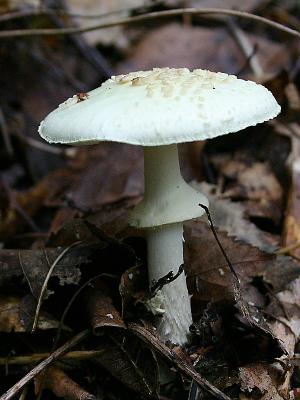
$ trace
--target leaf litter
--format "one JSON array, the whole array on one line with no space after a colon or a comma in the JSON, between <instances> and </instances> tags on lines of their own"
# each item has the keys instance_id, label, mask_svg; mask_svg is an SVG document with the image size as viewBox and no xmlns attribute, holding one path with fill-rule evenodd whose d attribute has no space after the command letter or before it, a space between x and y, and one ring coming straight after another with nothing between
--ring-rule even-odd
<instances>
[{"instance_id":1,"label":"leaf litter","mask_svg":"<svg viewBox=\"0 0 300 400\"><path fill-rule=\"evenodd\" d=\"M22 389L22 397L47 396L76 399L112 398L117 399L147 398L292 399L300 388L297 353L300 330L299 297L299 230L298 195L299 131L297 123L299 109L299 43L291 39L287 47L284 35L271 36L266 29L236 23L248 36L248 47L232 33L237 27L212 18L203 21L196 17L192 21L151 23L147 26L124 27L105 44L101 35L72 38L43 37L31 42L13 40L1 49L3 69L0 88L1 99L0 218L0 357L9 367L0 370L1 400L10 398ZM153 329L153 317L146 306L149 293L145 262L146 256L145 240L136 230L128 227L126 218L131 208L141 200L143 193L142 149L125 145L106 143L86 148L56 148L56 153L35 142L38 122L58 103L75 93L84 93L107 78L109 69L122 72L168 65L202 67L230 72L262 82L270 88L284 108L279 120L263 126L250 128L244 135L231 135L208 142L184 145L181 155L183 176L209 197L211 216L226 259L205 219L185 223L185 271L191 297L194 320L189 345L182 349L164 344ZM243 6L245 10L270 16L291 26L299 24L299 12L293 0L278 8L261 1L248 1ZM54 14L51 18L39 15L21 21L28 28L36 24L58 27L73 23L72 15L64 18ZM151 4L132 4L134 11L126 11L127 15L179 6L178 2L163 1ZM236 1L225 1L220 6L240 8ZM106 2L101 7L115 12L118 7ZM19 26L20 20L11 20L4 28ZM164 384L163 370L174 378ZM20 364L9 365L10 358L19 357ZM258 76L254 64L259 62L262 73ZM36 332L30 333L34 318L37 323ZM19 4L18 12L29 11ZM66 347L72 358L62 354ZM12 6L8 5L1 12L10 11ZM230 271L228 260L236 275Z\"/></svg>"}]
</instances>

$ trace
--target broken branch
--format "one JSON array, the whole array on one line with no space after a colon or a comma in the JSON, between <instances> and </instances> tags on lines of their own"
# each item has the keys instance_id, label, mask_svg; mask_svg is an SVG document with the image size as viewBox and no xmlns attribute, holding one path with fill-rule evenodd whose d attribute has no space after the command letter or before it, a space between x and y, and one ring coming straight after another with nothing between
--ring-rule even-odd
<instances>
[{"instance_id":1,"label":"broken branch","mask_svg":"<svg viewBox=\"0 0 300 400\"><path fill-rule=\"evenodd\" d=\"M50 356L40 363L27 374L13 386L5 393L0 397L0 400L8 400L12 398L29 382L46 368L53 362L59 358L64 354L70 349L82 341L91 333L88 329L81 332L74 337L56 350Z\"/></svg>"},{"instance_id":2,"label":"broken branch","mask_svg":"<svg viewBox=\"0 0 300 400\"><path fill-rule=\"evenodd\" d=\"M152 20L159 18L163 18L181 15L226 15L249 19L269 26L275 29L279 30L296 37L300 38L300 32L276 22L260 16L246 12L226 9L208 8L199 9L195 8L180 8L182 9L177 9L153 12L137 16L125 18L112 22L98 24L83 28L78 27L55 29L26 29L6 30L0 31L0 38L32 36L49 35L65 35L76 34L101 29L117 26L121 26L141 22Z\"/></svg>"}]
</instances>

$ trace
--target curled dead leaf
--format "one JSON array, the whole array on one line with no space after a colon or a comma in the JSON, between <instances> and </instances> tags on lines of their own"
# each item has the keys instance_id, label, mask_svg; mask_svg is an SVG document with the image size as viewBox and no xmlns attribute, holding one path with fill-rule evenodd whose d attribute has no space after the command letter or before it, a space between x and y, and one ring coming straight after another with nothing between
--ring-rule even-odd
<instances>
[{"instance_id":1,"label":"curled dead leaf","mask_svg":"<svg viewBox=\"0 0 300 400\"><path fill-rule=\"evenodd\" d=\"M63 398L67 400L96 400L95 396L89 393L81 387L74 381L61 369L55 366L51 366L43 373L39 375L35 378L35 393L38 394L42 390L47 388L53 392L57 397Z\"/></svg>"}]
</instances>

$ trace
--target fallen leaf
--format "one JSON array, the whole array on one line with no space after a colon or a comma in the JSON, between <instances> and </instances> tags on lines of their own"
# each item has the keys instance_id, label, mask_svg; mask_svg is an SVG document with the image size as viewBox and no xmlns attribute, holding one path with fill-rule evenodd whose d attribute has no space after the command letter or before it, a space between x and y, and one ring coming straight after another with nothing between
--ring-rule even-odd
<instances>
[{"instance_id":1,"label":"fallen leaf","mask_svg":"<svg viewBox=\"0 0 300 400\"><path fill-rule=\"evenodd\" d=\"M34 381L35 385L35 394L37 395L40 391L44 389L48 389L52 391L57 397L66 399L71 400L96 400L95 396L89 393L81 387L74 381L61 369L57 367L51 366L43 373L37 376Z\"/></svg>"},{"instance_id":2,"label":"fallen leaf","mask_svg":"<svg viewBox=\"0 0 300 400\"><path fill-rule=\"evenodd\" d=\"M6 240L23 229L29 226L30 230L37 230L33 218L42 207L53 198L59 198L63 192L71 183L74 179L74 175L69 171L65 169L61 169L49 174L49 175L42 179L34 186L28 190L23 192L18 192L6 186L6 201L3 201L3 192L2 195L2 200L0 205L2 213L2 217L0 223L0 240Z\"/></svg>"},{"instance_id":3,"label":"fallen leaf","mask_svg":"<svg viewBox=\"0 0 300 400\"><path fill-rule=\"evenodd\" d=\"M98 335L103 333L103 328L117 328L126 329L126 326L113 302L112 295L112 291L107 283L104 278L100 278L90 284L85 292L84 297L84 301L86 304L87 316L91 325L93 329L94 334Z\"/></svg>"},{"instance_id":4,"label":"fallen leaf","mask_svg":"<svg viewBox=\"0 0 300 400\"><path fill-rule=\"evenodd\" d=\"M42 285L52 263L54 262L64 249L63 247L60 248L46 248L42 250L16 250L0 249L0 285L3 287L13 288L17 280L31 290L36 297L38 297ZM102 242L94 243L86 243L72 249L65 256L57 265L53 272L52 276L58 278L60 285L75 284L79 282L81 276L80 267L83 268L92 261L93 254L96 254L106 247L106 243Z\"/></svg>"},{"instance_id":5,"label":"fallen leaf","mask_svg":"<svg viewBox=\"0 0 300 400\"><path fill-rule=\"evenodd\" d=\"M23 322L21 317L22 305L22 299L15 297L0 297L0 332L26 332L26 326ZM38 328L42 330L54 329L58 327L59 324L57 320L42 312L38 324Z\"/></svg>"},{"instance_id":6,"label":"fallen leaf","mask_svg":"<svg viewBox=\"0 0 300 400\"><path fill-rule=\"evenodd\" d=\"M254 364L239 368L239 376L241 380L241 389L244 393L239 398L243 400L257 398L264 400L283 400L288 398L280 396L278 388L282 382L282 378L280 369L276 369L276 367L265 364L259 363Z\"/></svg>"},{"instance_id":7,"label":"fallen leaf","mask_svg":"<svg viewBox=\"0 0 300 400\"><path fill-rule=\"evenodd\" d=\"M118 68L118 73L126 73L136 70L146 70L156 67L186 67L190 69L199 68L236 74L247 64L247 60L227 28L214 27L213 29L190 25L186 25L173 22L157 27L151 31L140 40L128 57ZM261 36L249 35L249 41L256 45L258 49L256 54L266 72L274 72L279 70L279 58L281 66L288 65L289 57L284 47ZM276 56L277 62L273 63Z\"/></svg>"},{"instance_id":8,"label":"fallen leaf","mask_svg":"<svg viewBox=\"0 0 300 400\"><path fill-rule=\"evenodd\" d=\"M216 185L211 185L204 182L200 183L192 182L192 186L197 190L204 193L208 197L211 216L214 224L221 231L226 232L230 236L270 253L274 253L277 249L279 244L279 238L274 235L270 234L259 229L246 218L246 210L243 204L238 202L233 202L227 199L220 198Z\"/></svg>"},{"instance_id":9,"label":"fallen leaf","mask_svg":"<svg viewBox=\"0 0 300 400\"><path fill-rule=\"evenodd\" d=\"M143 300L148 292L146 271L145 268L138 266L134 266L126 271L122 274L119 287L119 291L122 299L122 315L127 316L130 310L131 306L136 306L138 302ZM137 311L135 308L135 312Z\"/></svg>"},{"instance_id":10,"label":"fallen leaf","mask_svg":"<svg viewBox=\"0 0 300 400\"><path fill-rule=\"evenodd\" d=\"M266 163L256 162L250 165L243 161L239 160L231 160L227 157L217 155L211 159L214 166L220 173L220 178L225 182L221 189L221 193L222 198L228 198L234 201L242 201L250 218L262 218L271 219L277 227L281 219L283 200L283 190L275 175L271 169Z\"/></svg>"},{"instance_id":11,"label":"fallen leaf","mask_svg":"<svg viewBox=\"0 0 300 400\"><path fill-rule=\"evenodd\" d=\"M300 143L299 138L295 135L291 135L291 140L292 150L290 155L288 164L290 172L290 187L288 192L288 196L287 207L285 213L284 221L284 225L283 244L287 247L300 242L300 225L299 221L300 203L299 198L300 200ZM300 258L300 252L299 248L296 248L290 252L290 253ZM296 125L295 129L299 129L300 127Z\"/></svg>"},{"instance_id":12,"label":"fallen leaf","mask_svg":"<svg viewBox=\"0 0 300 400\"><path fill-rule=\"evenodd\" d=\"M233 301L233 279L232 274L209 228L206 223L193 221L185 224L185 251L187 280L190 292L193 293L193 300L208 302ZM252 281L254 277L262 276L265 271L267 265L274 260L274 256L263 252L257 248L247 244L238 241L222 232L218 232L219 239L235 270L240 280L243 290ZM244 294L247 300L247 293Z\"/></svg>"},{"instance_id":13,"label":"fallen leaf","mask_svg":"<svg viewBox=\"0 0 300 400\"><path fill-rule=\"evenodd\" d=\"M158 364L152 351L147 348L141 341L131 334L127 333L126 335L117 334L111 335L105 339L105 349L108 350L97 358L97 363L99 363L126 386L138 393L143 398L149 398L157 396L159 385L159 375Z\"/></svg>"},{"instance_id":14,"label":"fallen leaf","mask_svg":"<svg viewBox=\"0 0 300 400\"><path fill-rule=\"evenodd\" d=\"M122 200L142 195L143 191L143 154L141 150L138 146L133 146L117 143L105 143L95 146L88 146L88 148L82 149L78 157L82 157L80 164L77 159L72 162L73 169L78 168L80 173L76 181L66 194L67 199L80 209L84 210L95 211L104 205L122 201Z\"/></svg>"}]
</instances>

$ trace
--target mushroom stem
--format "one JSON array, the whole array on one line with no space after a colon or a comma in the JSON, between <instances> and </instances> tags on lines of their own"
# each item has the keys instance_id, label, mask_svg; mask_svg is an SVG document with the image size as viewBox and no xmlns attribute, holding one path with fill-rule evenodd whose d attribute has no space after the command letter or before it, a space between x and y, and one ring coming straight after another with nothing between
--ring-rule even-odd
<instances>
[{"instance_id":1,"label":"mushroom stem","mask_svg":"<svg viewBox=\"0 0 300 400\"><path fill-rule=\"evenodd\" d=\"M181 175L178 157L177 144L157 147L146 147L144 150L145 159L144 163L145 177L145 194L144 198L148 204L154 204L160 201L162 210L173 209L173 203L180 202L180 187L188 186ZM182 344L186 343L190 325L192 321L190 301L189 295L187 290L185 274L183 273L174 281L164 286L152 303L158 304L158 308L164 310L164 314L159 319L157 327L160 334L165 340L170 340L174 343ZM157 280L161 278L171 271L175 274L180 266L183 262L183 222L177 222L176 223L166 224L147 229L148 271L150 286L153 280ZM173 220L176 221L175 215Z\"/></svg>"},{"instance_id":2,"label":"mushroom stem","mask_svg":"<svg viewBox=\"0 0 300 400\"><path fill-rule=\"evenodd\" d=\"M145 192L144 197L149 203L153 199L159 199L163 196L169 198L170 192L172 193L176 191L176 187L180 185L186 186L188 184L182 178L180 169L177 145L172 143L171 145L148 147L144 147L144 164L145 186ZM165 206L172 207L172 204L165 204ZM174 203L177 201L174 197Z\"/></svg>"},{"instance_id":3,"label":"mushroom stem","mask_svg":"<svg viewBox=\"0 0 300 400\"><path fill-rule=\"evenodd\" d=\"M192 322L190 300L186 284L186 278L183 272L173 282L166 284L156 296L156 299L152 300L154 311L158 313L164 310L163 314L159 317L156 325L159 333L165 340L170 340L174 343L182 344L186 343L189 331L189 327ZM160 226L157 228L147 229L147 236L148 266L148 272L150 285L167 274L172 270L175 275L183 261L183 222Z\"/></svg>"}]
</instances>

